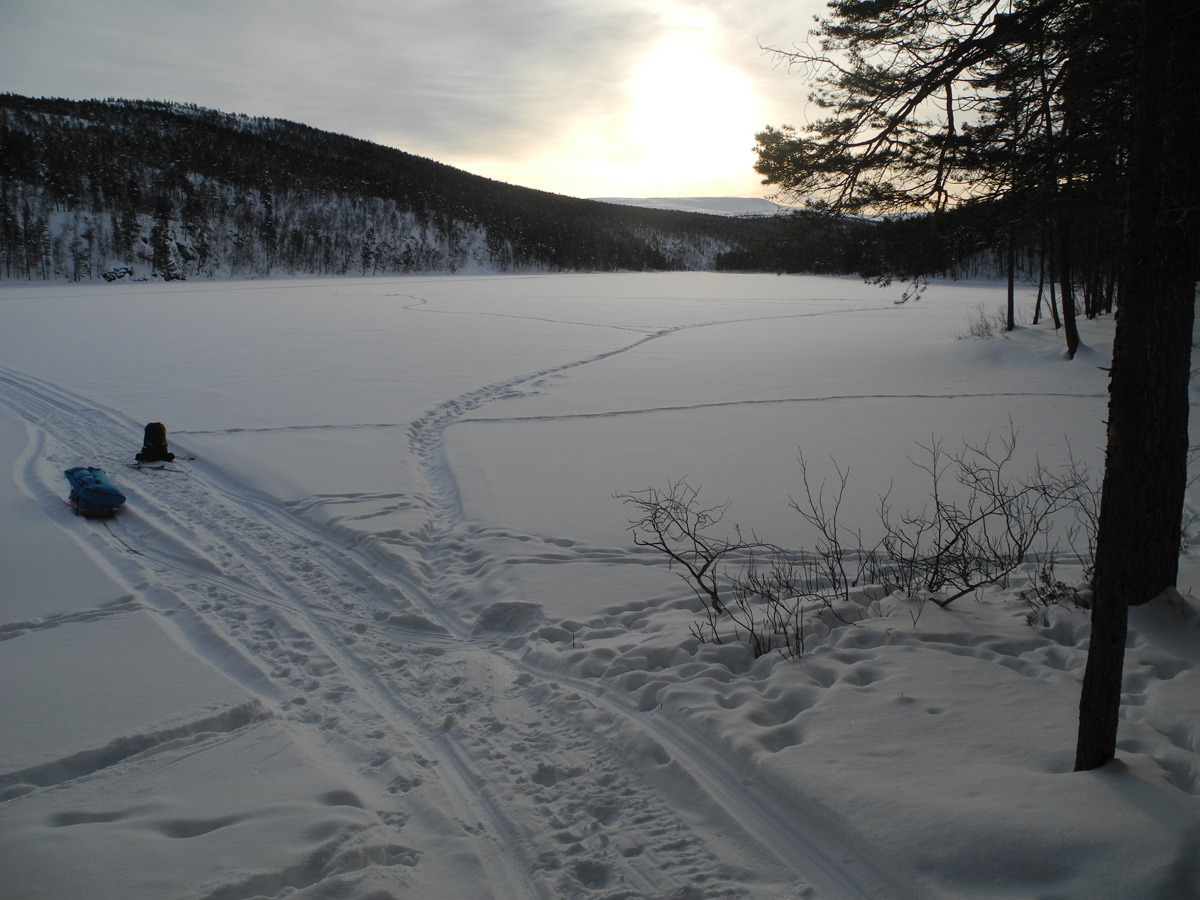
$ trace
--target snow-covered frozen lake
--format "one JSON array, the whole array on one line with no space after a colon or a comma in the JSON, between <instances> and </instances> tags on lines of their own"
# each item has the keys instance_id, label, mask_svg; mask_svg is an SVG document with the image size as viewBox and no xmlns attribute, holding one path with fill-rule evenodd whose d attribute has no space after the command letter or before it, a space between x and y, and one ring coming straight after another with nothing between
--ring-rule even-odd
<instances>
[{"instance_id":1,"label":"snow-covered frozen lake","mask_svg":"<svg viewBox=\"0 0 1200 900\"><path fill-rule=\"evenodd\" d=\"M1071 773L1088 614L1058 606L1032 626L1020 579L941 609L877 591L863 594L859 621L815 633L800 659L753 658L745 644L702 645L689 633L700 606L685 584L628 534L630 509L612 496L685 478L714 503L731 500L726 520L782 545L805 548L814 539L788 501L800 493L799 453L818 482L851 472L841 522L870 529L882 493L900 507L925 503L919 447L940 439L952 448L1018 430L1015 466L1101 465L1112 321L1081 322L1085 348L1070 362L1049 322L986 338L961 338L979 308L997 313L1005 295L997 284L933 284L918 302L852 279L691 274L436 277L120 285L0 286L0 452L12 477L1 481L0 862L10 898L606 898L1184 898L1200 896L1200 618L1190 597L1134 610L1120 760L1098 773ZM102 466L130 499L113 520L76 519L66 505L65 467ZM179 461L167 470L128 469L147 422L162 421ZM1180 588L1199 571L1185 555Z\"/></svg>"}]
</instances>

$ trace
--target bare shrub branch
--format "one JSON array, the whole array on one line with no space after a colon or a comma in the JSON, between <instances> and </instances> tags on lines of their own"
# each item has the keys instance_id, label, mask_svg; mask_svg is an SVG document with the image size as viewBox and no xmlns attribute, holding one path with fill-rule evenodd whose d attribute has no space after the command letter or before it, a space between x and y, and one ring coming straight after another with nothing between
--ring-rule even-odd
<instances>
[{"instance_id":1,"label":"bare shrub branch","mask_svg":"<svg viewBox=\"0 0 1200 900\"><path fill-rule=\"evenodd\" d=\"M733 539L714 536L730 504L703 507L697 490L684 479L669 482L667 487L613 495L639 513L629 524L636 544L661 552L704 604L704 618L691 626L693 635L704 642L748 641L756 657L776 651L790 657L802 654L814 625L851 624L859 585L872 584L945 607L964 596L1007 581L1017 569L1040 560L1043 565L1027 597L1044 602L1067 595L1068 589L1052 578L1057 545L1050 539L1056 526L1064 527L1071 547L1087 572L1095 539L1099 489L1089 472L1072 457L1058 474L1037 463L1033 475L1017 478L1010 473L1018 436L1011 422L1007 433L950 453L937 438L920 447L925 454L909 461L927 480L929 502L917 512L893 513L889 491L878 499L877 517L882 536L876 545L865 548L861 530L848 530L839 520L850 473L833 460L836 481L815 483L803 453L798 456L804 493L789 504L817 533L811 550L794 552L754 538L747 540L735 525Z\"/></svg>"},{"instance_id":2,"label":"bare shrub branch","mask_svg":"<svg viewBox=\"0 0 1200 900\"><path fill-rule=\"evenodd\" d=\"M653 488L622 494L614 494L615 498L634 508L640 516L630 520L629 529L633 534L635 545L649 547L667 556L671 567L679 566L684 570L680 574L706 606L718 615L726 611L722 593L720 563L731 553L749 547L739 539L733 542L713 536L708 532L722 521L729 505L729 501L710 507L701 507L698 500L699 490L688 483L685 478L669 482L665 490Z\"/></svg>"},{"instance_id":3,"label":"bare shrub branch","mask_svg":"<svg viewBox=\"0 0 1200 900\"><path fill-rule=\"evenodd\" d=\"M1071 509L1084 528L1094 533L1096 487L1089 474L1072 460L1061 474L1052 473L1039 463L1031 477L1015 478L1009 472L1018 434L1012 425L996 447L991 436L981 444L965 443L959 453L947 454L936 439L921 447L929 458L912 462L928 476L932 504L918 513L907 512L895 520L886 501L881 501L880 520L885 535L881 543L884 559L894 566L898 582L910 593L924 589L938 605L945 606L986 586L1002 583L1030 557L1035 545L1045 541L1059 513ZM966 492L961 501L946 498L943 486L948 472Z\"/></svg>"}]
</instances>

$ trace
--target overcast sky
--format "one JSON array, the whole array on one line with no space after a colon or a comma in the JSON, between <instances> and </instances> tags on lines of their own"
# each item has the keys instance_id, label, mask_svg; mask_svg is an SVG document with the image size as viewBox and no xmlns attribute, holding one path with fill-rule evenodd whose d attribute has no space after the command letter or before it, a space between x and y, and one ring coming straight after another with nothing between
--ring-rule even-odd
<instances>
[{"instance_id":1,"label":"overcast sky","mask_svg":"<svg viewBox=\"0 0 1200 900\"><path fill-rule=\"evenodd\" d=\"M754 134L766 124L803 123L807 88L800 75L790 75L759 48L804 41L823 0L0 0L0 91L80 99L113 97L180 101L247 115L283 118L381 143L503 181L576 196L762 196L767 192L752 169Z\"/></svg>"}]
</instances>

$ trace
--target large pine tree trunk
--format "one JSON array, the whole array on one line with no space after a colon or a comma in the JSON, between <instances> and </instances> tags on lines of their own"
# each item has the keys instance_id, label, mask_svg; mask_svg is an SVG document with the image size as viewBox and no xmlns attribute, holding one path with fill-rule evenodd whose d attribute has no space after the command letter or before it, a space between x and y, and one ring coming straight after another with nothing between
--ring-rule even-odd
<instances>
[{"instance_id":1,"label":"large pine tree trunk","mask_svg":"<svg viewBox=\"0 0 1200 900\"><path fill-rule=\"evenodd\" d=\"M1200 5L1194 0L1144 0L1134 138L1131 150L1127 242L1111 374L1107 450L1097 543L1091 642L1081 698L1076 770L1100 767L1115 756L1128 606L1144 603L1176 582L1188 449L1188 387L1200 235L1196 159L1200 138L1194 98L1200 72Z\"/></svg>"}]
</instances>

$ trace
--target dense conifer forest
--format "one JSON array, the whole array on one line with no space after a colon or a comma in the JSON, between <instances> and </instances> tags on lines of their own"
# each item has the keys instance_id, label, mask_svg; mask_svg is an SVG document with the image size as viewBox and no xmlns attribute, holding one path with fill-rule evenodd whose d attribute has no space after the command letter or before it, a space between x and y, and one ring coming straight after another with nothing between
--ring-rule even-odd
<instances>
[{"instance_id":1,"label":"dense conifer forest","mask_svg":"<svg viewBox=\"0 0 1200 900\"><path fill-rule=\"evenodd\" d=\"M783 219L721 216L647 209L573 198L500 183L388 147L278 119L255 118L184 105L152 101L39 99L0 94L0 279L48 280L245 278L279 275L376 275L404 273L655 270L771 270L794 267L781 261L795 241Z\"/></svg>"}]
</instances>

